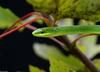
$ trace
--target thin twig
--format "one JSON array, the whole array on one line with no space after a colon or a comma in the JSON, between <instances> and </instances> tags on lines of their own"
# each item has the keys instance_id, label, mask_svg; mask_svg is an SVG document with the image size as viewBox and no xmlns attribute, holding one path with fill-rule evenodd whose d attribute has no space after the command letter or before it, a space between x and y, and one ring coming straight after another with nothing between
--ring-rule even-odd
<instances>
[{"instance_id":1,"label":"thin twig","mask_svg":"<svg viewBox=\"0 0 100 72\"><path fill-rule=\"evenodd\" d=\"M78 40L80 40L82 38L90 36L100 35L100 34L84 34L86 35L81 35L72 42L72 46L75 46Z\"/></svg>"},{"instance_id":2,"label":"thin twig","mask_svg":"<svg viewBox=\"0 0 100 72\"><path fill-rule=\"evenodd\" d=\"M32 20L31 21L21 25L11 30L4 33L0 35L0 40L6 36L7 36L12 33L18 30L23 27L24 27L29 24L41 18L39 17L37 18L36 18Z\"/></svg>"}]
</instances>

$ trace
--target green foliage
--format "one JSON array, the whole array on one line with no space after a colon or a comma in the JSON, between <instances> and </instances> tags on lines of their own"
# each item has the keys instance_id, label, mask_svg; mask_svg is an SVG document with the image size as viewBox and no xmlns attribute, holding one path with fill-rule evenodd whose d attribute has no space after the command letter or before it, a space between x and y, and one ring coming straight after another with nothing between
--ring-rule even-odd
<instances>
[{"instance_id":1,"label":"green foliage","mask_svg":"<svg viewBox=\"0 0 100 72\"><path fill-rule=\"evenodd\" d=\"M73 56L72 55L66 56L59 51L56 47L43 44L41 44L35 43L33 47L35 52L36 52L37 55L41 57L49 60L50 62L50 72L85 72L88 70L86 70L84 65L80 60Z\"/></svg>"},{"instance_id":2,"label":"green foliage","mask_svg":"<svg viewBox=\"0 0 100 72\"><path fill-rule=\"evenodd\" d=\"M43 44L35 43L33 46L35 53L39 56L45 59L49 60L50 64L50 72L90 72L88 68L84 66L84 65L80 60L73 56L72 55L66 56L61 52L57 49L57 47L49 45ZM100 69L100 59L95 59L93 62L98 69Z\"/></svg>"},{"instance_id":3,"label":"green foliage","mask_svg":"<svg viewBox=\"0 0 100 72\"><path fill-rule=\"evenodd\" d=\"M83 67L84 69L84 67L78 59L72 56L67 56L69 57L65 57L65 59L64 59L53 57L50 58L50 65L51 63L50 70L52 72L56 72L54 71L59 72L71 72L69 71L73 72L77 72L82 70Z\"/></svg>"},{"instance_id":4,"label":"green foliage","mask_svg":"<svg viewBox=\"0 0 100 72\"><path fill-rule=\"evenodd\" d=\"M76 4L74 8L75 8L75 10L74 17L80 16L78 17L81 18L94 21L100 21L100 6L99 8L100 4L100 0L77 0L79 1L75 2Z\"/></svg>"},{"instance_id":5,"label":"green foliage","mask_svg":"<svg viewBox=\"0 0 100 72\"><path fill-rule=\"evenodd\" d=\"M31 65L29 65L29 71L32 72L44 72L44 71L38 68Z\"/></svg>"},{"instance_id":6,"label":"green foliage","mask_svg":"<svg viewBox=\"0 0 100 72\"><path fill-rule=\"evenodd\" d=\"M93 21L97 22L95 21L100 21L100 0L44 0L46 1L42 0L27 0L27 2L28 2L32 5L35 10L40 11L49 15L51 14L52 15L56 18L54 19L59 19L68 17L73 18L79 18Z\"/></svg>"},{"instance_id":7,"label":"green foliage","mask_svg":"<svg viewBox=\"0 0 100 72\"><path fill-rule=\"evenodd\" d=\"M0 27L1 29L8 28L17 20L18 20L18 17L17 16L12 13L14 12L12 12L8 9L0 7Z\"/></svg>"},{"instance_id":8,"label":"green foliage","mask_svg":"<svg viewBox=\"0 0 100 72\"><path fill-rule=\"evenodd\" d=\"M93 61L96 67L100 70L100 59L96 59Z\"/></svg>"},{"instance_id":9,"label":"green foliage","mask_svg":"<svg viewBox=\"0 0 100 72\"><path fill-rule=\"evenodd\" d=\"M55 4L54 0L44 0L46 1L42 0L27 0L27 2L33 5L33 9L34 7L36 11L39 11L49 14L53 12L54 12L55 8L56 8L56 4Z\"/></svg>"},{"instance_id":10,"label":"green foliage","mask_svg":"<svg viewBox=\"0 0 100 72\"><path fill-rule=\"evenodd\" d=\"M68 67L70 66L66 64L62 61L60 59L58 60L54 58L53 57L51 61L50 59L50 72L77 72L75 70L70 67Z\"/></svg>"}]
</instances>

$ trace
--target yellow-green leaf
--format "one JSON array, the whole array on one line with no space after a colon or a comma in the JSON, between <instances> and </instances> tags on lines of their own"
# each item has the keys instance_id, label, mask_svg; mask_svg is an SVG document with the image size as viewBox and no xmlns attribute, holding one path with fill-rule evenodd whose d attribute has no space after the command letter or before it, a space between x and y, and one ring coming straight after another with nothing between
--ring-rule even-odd
<instances>
[{"instance_id":1,"label":"yellow-green leaf","mask_svg":"<svg viewBox=\"0 0 100 72\"><path fill-rule=\"evenodd\" d=\"M42 0L27 0L27 2L31 4L36 11L39 11L47 14L48 15L53 15L54 17L54 18L58 20L59 19L70 17L71 18L75 18L88 20L93 21L95 22L100 21L100 7L99 9L100 4L100 0L44 0L46 1Z\"/></svg>"},{"instance_id":2,"label":"yellow-green leaf","mask_svg":"<svg viewBox=\"0 0 100 72\"><path fill-rule=\"evenodd\" d=\"M0 27L1 29L8 28L17 20L18 20L18 17L10 10L6 8L0 7Z\"/></svg>"},{"instance_id":3,"label":"yellow-green leaf","mask_svg":"<svg viewBox=\"0 0 100 72\"><path fill-rule=\"evenodd\" d=\"M48 59L50 62L50 68L51 72L70 72L70 71L74 72L78 71L82 71L84 67L84 65L80 60L75 57L71 55L70 56L66 56L62 53L54 46L43 44L35 43L34 46L33 45L35 51L37 55L45 59Z\"/></svg>"},{"instance_id":4,"label":"yellow-green leaf","mask_svg":"<svg viewBox=\"0 0 100 72\"><path fill-rule=\"evenodd\" d=\"M100 59L96 59L93 61L96 67L100 70Z\"/></svg>"},{"instance_id":5,"label":"yellow-green leaf","mask_svg":"<svg viewBox=\"0 0 100 72\"><path fill-rule=\"evenodd\" d=\"M29 71L32 72L45 72L45 71L40 69L37 67L35 67L31 65L29 65Z\"/></svg>"}]
</instances>

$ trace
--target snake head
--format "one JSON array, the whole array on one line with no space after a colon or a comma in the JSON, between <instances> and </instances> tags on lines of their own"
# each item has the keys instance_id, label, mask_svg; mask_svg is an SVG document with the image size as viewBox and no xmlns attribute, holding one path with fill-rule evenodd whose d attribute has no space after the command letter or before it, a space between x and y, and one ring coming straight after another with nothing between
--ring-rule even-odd
<instances>
[{"instance_id":1,"label":"snake head","mask_svg":"<svg viewBox=\"0 0 100 72\"><path fill-rule=\"evenodd\" d=\"M66 29L65 31L66 27L44 27L46 28L41 28L37 29L31 33L33 34L33 35L37 37L52 37L64 35L66 34ZM68 31L69 31L69 30L68 29Z\"/></svg>"},{"instance_id":2,"label":"snake head","mask_svg":"<svg viewBox=\"0 0 100 72\"><path fill-rule=\"evenodd\" d=\"M40 29L36 29L36 30L32 32L32 35L38 37L49 37L50 33L43 28L38 28Z\"/></svg>"}]
</instances>

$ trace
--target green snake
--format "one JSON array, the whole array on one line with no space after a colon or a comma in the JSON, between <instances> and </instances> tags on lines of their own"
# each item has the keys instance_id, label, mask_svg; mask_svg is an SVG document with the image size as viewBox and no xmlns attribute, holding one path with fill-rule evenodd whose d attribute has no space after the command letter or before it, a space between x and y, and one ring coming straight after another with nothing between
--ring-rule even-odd
<instances>
[{"instance_id":1,"label":"green snake","mask_svg":"<svg viewBox=\"0 0 100 72\"><path fill-rule=\"evenodd\" d=\"M60 36L68 34L100 34L100 25L73 25L75 26L71 26L57 27L51 27L39 28L32 32L33 36L40 37L51 37Z\"/></svg>"}]
</instances>

